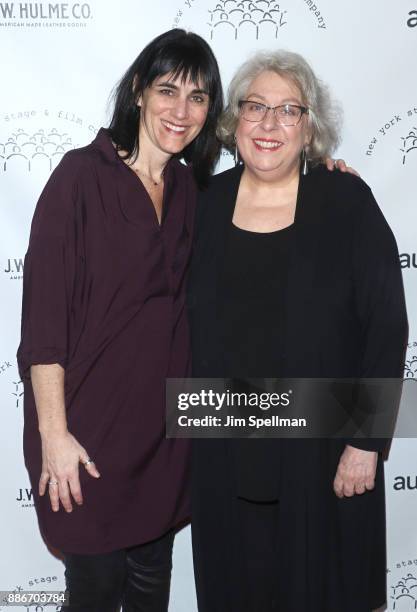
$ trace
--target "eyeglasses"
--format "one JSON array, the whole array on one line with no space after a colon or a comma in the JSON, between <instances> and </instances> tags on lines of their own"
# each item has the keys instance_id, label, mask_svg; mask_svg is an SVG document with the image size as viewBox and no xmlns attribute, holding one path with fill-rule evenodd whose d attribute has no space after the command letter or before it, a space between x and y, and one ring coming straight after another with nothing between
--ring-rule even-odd
<instances>
[{"instance_id":1,"label":"eyeglasses","mask_svg":"<svg viewBox=\"0 0 417 612\"><path fill-rule=\"evenodd\" d=\"M248 100L239 100L238 105L242 118L251 122L259 122L263 120L269 110L273 111L276 120L280 125L287 126L296 126L299 122L303 114L308 114L309 110L307 107L291 104L285 104L272 107L259 102Z\"/></svg>"}]
</instances>

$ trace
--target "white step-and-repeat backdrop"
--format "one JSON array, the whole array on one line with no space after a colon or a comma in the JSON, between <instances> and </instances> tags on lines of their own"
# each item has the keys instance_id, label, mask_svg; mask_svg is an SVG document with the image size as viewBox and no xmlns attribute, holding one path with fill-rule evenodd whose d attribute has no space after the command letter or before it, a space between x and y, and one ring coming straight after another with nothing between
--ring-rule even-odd
<instances>
[{"instance_id":1,"label":"white step-and-repeat backdrop","mask_svg":"<svg viewBox=\"0 0 417 612\"><path fill-rule=\"evenodd\" d=\"M255 49L282 47L302 53L310 61L321 78L328 82L345 109L344 139L338 155L348 160L371 186L399 242L411 329L405 374L405 395L416 397L417 373L417 211L416 200L417 152L417 0L352 0L345 2L330 0L161 0L89 0L68 2L0 2L0 47L1 69L0 128L0 387L1 416L0 439L1 456L0 590L58 588L64 585L62 563L48 551L38 533L30 486L21 456L23 385L19 379L15 356L19 334L23 262L33 210L39 194L50 173L67 150L89 143L101 125L107 125L109 92L145 44L156 35L175 26L193 30L211 43L220 64L225 87L236 67ZM388 527L388 610L417 611L417 439L396 439L393 444L386 471ZM171 612L196 612L192 572L189 529L185 529L176 540ZM220 167L231 166L231 156L224 154Z\"/></svg>"}]
</instances>

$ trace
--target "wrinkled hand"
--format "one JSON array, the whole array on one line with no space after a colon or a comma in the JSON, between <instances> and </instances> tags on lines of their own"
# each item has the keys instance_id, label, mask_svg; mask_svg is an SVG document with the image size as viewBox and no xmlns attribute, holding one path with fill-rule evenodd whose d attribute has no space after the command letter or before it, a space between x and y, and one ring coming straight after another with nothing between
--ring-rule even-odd
<instances>
[{"instance_id":1,"label":"wrinkled hand","mask_svg":"<svg viewBox=\"0 0 417 612\"><path fill-rule=\"evenodd\" d=\"M345 449L341 455L333 485L334 491L339 498L347 497L351 497L355 494L362 494L367 490L373 490L375 483L375 478L378 456L377 452L358 449L347 444Z\"/></svg>"},{"instance_id":2,"label":"wrinkled hand","mask_svg":"<svg viewBox=\"0 0 417 612\"><path fill-rule=\"evenodd\" d=\"M346 163L343 159L339 159L327 158L325 162L328 170L332 171L337 168L338 169L342 172L347 172L353 174L357 176L361 176L360 175L356 170L351 167L346 165Z\"/></svg>"},{"instance_id":3,"label":"wrinkled hand","mask_svg":"<svg viewBox=\"0 0 417 612\"><path fill-rule=\"evenodd\" d=\"M78 506L82 504L83 500L79 478L79 462L85 464L89 459L87 452L78 442L73 435L67 432L58 435L54 434L42 438L42 471L39 484L39 493L42 497L48 488L52 511L58 512L60 501L67 512L72 512L71 494ZM99 478L100 476L95 464L91 462L84 467L92 477ZM58 484L50 484L51 481Z\"/></svg>"}]
</instances>

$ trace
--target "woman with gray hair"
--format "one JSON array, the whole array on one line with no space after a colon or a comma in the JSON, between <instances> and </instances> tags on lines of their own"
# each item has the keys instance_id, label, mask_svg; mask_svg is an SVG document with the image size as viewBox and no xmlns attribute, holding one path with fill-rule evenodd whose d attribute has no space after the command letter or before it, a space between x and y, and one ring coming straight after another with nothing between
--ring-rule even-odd
<instances>
[{"instance_id":1,"label":"woman with gray hair","mask_svg":"<svg viewBox=\"0 0 417 612\"><path fill-rule=\"evenodd\" d=\"M228 105L218 131L225 145L235 151L237 166L212 178L208 188L200 195L189 294L195 377L252 380L296 378L323 379L402 378L407 334L407 321L399 259L395 239L367 184L354 175L327 171L320 162L333 153L340 139L340 114L323 85L300 55L283 51L257 54L240 68L230 85ZM199 439L194 441L193 480L193 543L199 612L369 612L386 602L385 514L383 456L388 440L353 436L344 438Z\"/></svg>"}]
</instances>

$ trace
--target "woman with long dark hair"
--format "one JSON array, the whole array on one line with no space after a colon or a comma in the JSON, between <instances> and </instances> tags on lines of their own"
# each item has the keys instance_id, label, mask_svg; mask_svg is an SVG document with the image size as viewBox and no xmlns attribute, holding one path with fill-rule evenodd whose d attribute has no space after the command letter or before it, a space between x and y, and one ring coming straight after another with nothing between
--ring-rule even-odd
<instances>
[{"instance_id":1,"label":"woman with long dark hair","mask_svg":"<svg viewBox=\"0 0 417 612\"><path fill-rule=\"evenodd\" d=\"M116 91L114 114L109 129L101 129L91 145L67 153L49 179L36 208L25 263L22 332L18 360L25 387L24 450L41 531L48 543L64 552L70 610L116 611L122 601L124 611L166 611L170 584L172 547L175 530L189 520L188 477L188 442L165 439L165 378L189 375L190 355L185 302L185 276L191 250L196 187L204 185L219 155L215 127L222 105L222 88L216 59L207 43L197 35L173 29L152 41L127 70ZM188 167L179 162L180 156L193 165Z\"/></svg>"}]
</instances>

